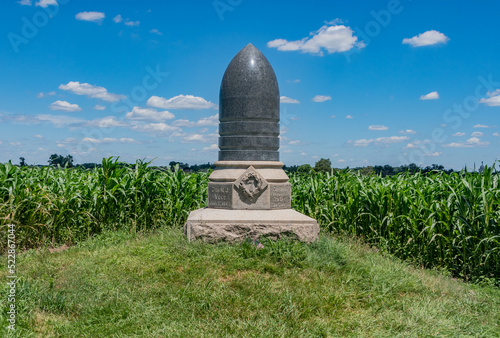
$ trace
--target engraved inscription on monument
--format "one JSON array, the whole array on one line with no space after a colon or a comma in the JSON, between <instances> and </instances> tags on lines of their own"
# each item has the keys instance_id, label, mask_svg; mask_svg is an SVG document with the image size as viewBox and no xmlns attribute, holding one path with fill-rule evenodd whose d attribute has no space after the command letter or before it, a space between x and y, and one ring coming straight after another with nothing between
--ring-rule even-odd
<instances>
[{"instance_id":1,"label":"engraved inscription on monument","mask_svg":"<svg viewBox=\"0 0 500 338\"><path fill-rule=\"evenodd\" d=\"M210 183L208 187L208 208L230 208L232 205L232 184L222 183Z\"/></svg>"},{"instance_id":2,"label":"engraved inscription on monument","mask_svg":"<svg viewBox=\"0 0 500 338\"><path fill-rule=\"evenodd\" d=\"M287 209L291 208L291 183L286 183L284 184L274 184L270 185L270 209Z\"/></svg>"}]
</instances>

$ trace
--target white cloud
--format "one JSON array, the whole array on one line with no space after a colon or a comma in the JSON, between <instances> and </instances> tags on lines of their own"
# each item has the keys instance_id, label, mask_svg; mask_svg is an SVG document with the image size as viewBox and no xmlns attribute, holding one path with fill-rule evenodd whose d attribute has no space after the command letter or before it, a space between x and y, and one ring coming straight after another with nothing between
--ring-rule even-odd
<instances>
[{"instance_id":1,"label":"white cloud","mask_svg":"<svg viewBox=\"0 0 500 338\"><path fill-rule=\"evenodd\" d=\"M461 148L485 147L489 145L491 143L487 142L481 142L479 138L475 137L471 137L465 142L455 142L445 145L443 145L444 147Z\"/></svg>"},{"instance_id":2,"label":"white cloud","mask_svg":"<svg viewBox=\"0 0 500 338\"><path fill-rule=\"evenodd\" d=\"M405 136L392 136L388 137L382 137L374 139L375 143L382 143L387 144L396 143L404 141L409 140L409 137Z\"/></svg>"},{"instance_id":3,"label":"white cloud","mask_svg":"<svg viewBox=\"0 0 500 338\"><path fill-rule=\"evenodd\" d=\"M130 143L128 144L137 143L142 143L139 141L135 140L131 138L122 138L118 141L121 143Z\"/></svg>"},{"instance_id":4,"label":"white cloud","mask_svg":"<svg viewBox=\"0 0 500 338\"><path fill-rule=\"evenodd\" d=\"M399 131L399 134L407 135L412 134L416 134L416 131L409 129L405 130L403 130Z\"/></svg>"},{"instance_id":5,"label":"white cloud","mask_svg":"<svg viewBox=\"0 0 500 338\"><path fill-rule=\"evenodd\" d=\"M343 163L347 161L343 159L339 159L340 160L336 160L338 161L336 162Z\"/></svg>"},{"instance_id":6,"label":"white cloud","mask_svg":"<svg viewBox=\"0 0 500 338\"><path fill-rule=\"evenodd\" d=\"M204 147L203 150L208 151L215 151L219 149L217 144L212 144L208 147Z\"/></svg>"},{"instance_id":7,"label":"white cloud","mask_svg":"<svg viewBox=\"0 0 500 338\"><path fill-rule=\"evenodd\" d=\"M189 142L203 141L204 137L204 135L200 134L192 134L185 136L183 139L184 141Z\"/></svg>"},{"instance_id":8,"label":"white cloud","mask_svg":"<svg viewBox=\"0 0 500 338\"><path fill-rule=\"evenodd\" d=\"M81 12L76 14L75 18L78 20L84 21L95 22L100 23L105 18L105 14L102 12L96 12L93 11L89 12Z\"/></svg>"},{"instance_id":9,"label":"white cloud","mask_svg":"<svg viewBox=\"0 0 500 338\"><path fill-rule=\"evenodd\" d=\"M412 149L419 148L417 147L419 146L414 143L409 143L403 148L406 149Z\"/></svg>"},{"instance_id":10,"label":"white cloud","mask_svg":"<svg viewBox=\"0 0 500 338\"><path fill-rule=\"evenodd\" d=\"M174 126L178 127L182 127L209 126L218 126L219 124L218 118L218 114L216 114L209 117L202 118L199 120L195 122L184 119L180 119L172 122L171 125Z\"/></svg>"},{"instance_id":11,"label":"white cloud","mask_svg":"<svg viewBox=\"0 0 500 338\"><path fill-rule=\"evenodd\" d=\"M496 132L492 134L494 135L492 136L495 136L500 137L500 134Z\"/></svg>"},{"instance_id":12,"label":"white cloud","mask_svg":"<svg viewBox=\"0 0 500 338\"><path fill-rule=\"evenodd\" d=\"M151 28L150 33L159 35L163 35L164 34L157 29L152 29Z\"/></svg>"},{"instance_id":13,"label":"white cloud","mask_svg":"<svg viewBox=\"0 0 500 338\"><path fill-rule=\"evenodd\" d=\"M303 156L307 156L307 153L303 152L299 155Z\"/></svg>"},{"instance_id":14,"label":"white cloud","mask_svg":"<svg viewBox=\"0 0 500 338\"><path fill-rule=\"evenodd\" d=\"M457 137L461 137L466 135L466 133L462 132L457 132L451 136Z\"/></svg>"},{"instance_id":15,"label":"white cloud","mask_svg":"<svg viewBox=\"0 0 500 338\"><path fill-rule=\"evenodd\" d=\"M477 124L472 127L474 128L494 128L497 126L491 126L479 124Z\"/></svg>"},{"instance_id":16,"label":"white cloud","mask_svg":"<svg viewBox=\"0 0 500 338\"><path fill-rule=\"evenodd\" d=\"M37 98L42 98L48 96L52 96L56 95L56 92L52 91L47 93L39 92L41 93L37 94Z\"/></svg>"},{"instance_id":17,"label":"white cloud","mask_svg":"<svg viewBox=\"0 0 500 338\"><path fill-rule=\"evenodd\" d=\"M436 152L432 153L425 153L422 155L429 157L437 157L441 155L443 153L441 152Z\"/></svg>"},{"instance_id":18,"label":"white cloud","mask_svg":"<svg viewBox=\"0 0 500 338\"><path fill-rule=\"evenodd\" d=\"M21 5L24 5L31 6L32 4L31 0L21 0L17 2Z\"/></svg>"},{"instance_id":19,"label":"white cloud","mask_svg":"<svg viewBox=\"0 0 500 338\"><path fill-rule=\"evenodd\" d=\"M209 109L213 109L217 108L217 105L200 97L198 97L191 95L179 95L169 99L166 99L161 97L155 96L150 97L147 102L147 105L158 108L167 109L186 109L190 110Z\"/></svg>"},{"instance_id":20,"label":"white cloud","mask_svg":"<svg viewBox=\"0 0 500 338\"><path fill-rule=\"evenodd\" d=\"M348 115L344 118L349 119L353 119L353 116L349 115Z\"/></svg>"},{"instance_id":21,"label":"white cloud","mask_svg":"<svg viewBox=\"0 0 500 338\"><path fill-rule=\"evenodd\" d=\"M123 19L121 15L119 14L117 15L113 18L113 21L116 23L121 23L119 22L123 21Z\"/></svg>"},{"instance_id":22,"label":"white cloud","mask_svg":"<svg viewBox=\"0 0 500 338\"><path fill-rule=\"evenodd\" d=\"M109 93L106 88L85 83L81 83L77 81L69 81L67 85L61 84L58 89L66 90L78 95L85 95L92 98L96 98L101 99L108 102L112 102L120 100L125 98L125 96L117 94Z\"/></svg>"},{"instance_id":23,"label":"white cloud","mask_svg":"<svg viewBox=\"0 0 500 338\"><path fill-rule=\"evenodd\" d=\"M420 96L420 100L432 100L439 99L439 95L437 91L435 91L430 93L429 93L425 95Z\"/></svg>"},{"instance_id":24,"label":"white cloud","mask_svg":"<svg viewBox=\"0 0 500 338\"><path fill-rule=\"evenodd\" d=\"M93 109L96 110L101 110L101 111L106 109L106 106L99 105L95 105Z\"/></svg>"},{"instance_id":25,"label":"white cloud","mask_svg":"<svg viewBox=\"0 0 500 338\"><path fill-rule=\"evenodd\" d=\"M298 100L290 98L285 96L281 96L280 99L280 103L289 103L296 104L301 103Z\"/></svg>"},{"instance_id":26,"label":"white cloud","mask_svg":"<svg viewBox=\"0 0 500 338\"><path fill-rule=\"evenodd\" d=\"M287 83L299 83L302 81L299 79L296 79L292 80L287 80Z\"/></svg>"},{"instance_id":27,"label":"white cloud","mask_svg":"<svg viewBox=\"0 0 500 338\"><path fill-rule=\"evenodd\" d=\"M336 118L336 115L331 115L330 118Z\"/></svg>"},{"instance_id":28,"label":"white cloud","mask_svg":"<svg viewBox=\"0 0 500 338\"><path fill-rule=\"evenodd\" d=\"M390 129L386 126L380 125L372 125L368 127L369 130L378 131L384 131Z\"/></svg>"},{"instance_id":29,"label":"white cloud","mask_svg":"<svg viewBox=\"0 0 500 338\"><path fill-rule=\"evenodd\" d=\"M205 135L197 133L193 134L184 135L182 142L188 143L191 142L195 142L212 143L216 140L218 135L216 134L209 134Z\"/></svg>"},{"instance_id":30,"label":"white cloud","mask_svg":"<svg viewBox=\"0 0 500 338\"><path fill-rule=\"evenodd\" d=\"M126 116L127 119L136 120L140 120L152 122L161 122L175 118L174 114L173 114L168 111L158 111L151 108L147 108L133 107L132 111L127 113Z\"/></svg>"},{"instance_id":31,"label":"white cloud","mask_svg":"<svg viewBox=\"0 0 500 338\"><path fill-rule=\"evenodd\" d=\"M411 38L407 38L403 39L403 44L409 44L414 47L418 47L438 44L442 43L445 44L450 39L442 33L435 30L431 30L420 34Z\"/></svg>"},{"instance_id":32,"label":"white cloud","mask_svg":"<svg viewBox=\"0 0 500 338\"><path fill-rule=\"evenodd\" d=\"M138 26L140 25L140 21L131 21L127 19L124 23L125 25L130 26Z\"/></svg>"},{"instance_id":33,"label":"white cloud","mask_svg":"<svg viewBox=\"0 0 500 338\"><path fill-rule=\"evenodd\" d=\"M490 97L488 98L483 98L478 102L483 103L489 106L500 106L500 89L498 89L492 92L488 92L487 95Z\"/></svg>"},{"instance_id":34,"label":"white cloud","mask_svg":"<svg viewBox=\"0 0 500 338\"><path fill-rule=\"evenodd\" d=\"M34 4L36 5L34 6L38 6L44 8L48 7L49 5L58 6L58 4L56 0L40 0Z\"/></svg>"},{"instance_id":35,"label":"white cloud","mask_svg":"<svg viewBox=\"0 0 500 338\"><path fill-rule=\"evenodd\" d=\"M118 143L125 143L129 144L136 143L141 143L131 138L123 138L119 139L115 138L103 138L99 139L86 137L81 140L84 142L92 143L97 144ZM65 143L72 143L70 142L66 142L68 139L63 142Z\"/></svg>"},{"instance_id":36,"label":"white cloud","mask_svg":"<svg viewBox=\"0 0 500 338\"><path fill-rule=\"evenodd\" d=\"M171 125L177 127L193 127L195 126L195 122L190 121L185 119L180 119L172 122Z\"/></svg>"},{"instance_id":37,"label":"white cloud","mask_svg":"<svg viewBox=\"0 0 500 338\"><path fill-rule=\"evenodd\" d=\"M160 134L169 134L175 131L180 131L180 128L166 124L167 123L153 123L137 125L133 126L132 129L135 130L142 132Z\"/></svg>"},{"instance_id":38,"label":"white cloud","mask_svg":"<svg viewBox=\"0 0 500 338\"><path fill-rule=\"evenodd\" d=\"M376 145L389 144L396 143L409 140L409 137L405 136L391 136L389 137L381 137L374 139L362 139L354 141L353 145L356 147L365 147L372 144Z\"/></svg>"},{"instance_id":39,"label":"white cloud","mask_svg":"<svg viewBox=\"0 0 500 338\"><path fill-rule=\"evenodd\" d=\"M115 116L108 116L102 118L86 122L88 126L95 126L101 128L124 127L130 126L129 125L129 124L123 121L117 120Z\"/></svg>"},{"instance_id":40,"label":"white cloud","mask_svg":"<svg viewBox=\"0 0 500 338\"><path fill-rule=\"evenodd\" d=\"M54 124L54 126L58 127L62 127L72 125L81 125L85 123L87 121L73 117L62 115L40 114L36 116L36 121L39 122L48 122Z\"/></svg>"},{"instance_id":41,"label":"white cloud","mask_svg":"<svg viewBox=\"0 0 500 338\"><path fill-rule=\"evenodd\" d=\"M63 101L57 100L50 105L50 109L53 110L58 110L70 112L81 111L82 109L76 104L72 104L66 101Z\"/></svg>"},{"instance_id":42,"label":"white cloud","mask_svg":"<svg viewBox=\"0 0 500 338\"><path fill-rule=\"evenodd\" d=\"M304 53L310 53L323 55L323 50L325 50L330 54L338 52L344 52L356 47L361 50L365 45L362 41L358 41L358 37L355 36L353 31L350 27L342 25L338 25L330 23L321 27L318 31L310 33L310 37L305 37L300 40L290 41L283 39L276 39L267 43L268 48L276 48L281 51L300 51Z\"/></svg>"},{"instance_id":43,"label":"white cloud","mask_svg":"<svg viewBox=\"0 0 500 338\"><path fill-rule=\"evenodd\" d=\"M354 141L354 146L357 147L365 147L373 143L373 139L362 139Z\"/></svg>"},{"instance_id":44,"label":"white cloud","mask_svg":"<svg viewBox=\"0 0 500 338\"><path fill-rule=\"evenodd\" d=\"M311 100L314 102L324 102L332 99L331 96L317 95Z\"/></svg>"},{"instance_id":45,"label":"white cloud","mask_svg":"<svg viewBox=\"0 0 500 338\"><path fill-rule=\"evenodd\" d=\"M475 132L474 132L470 135L473 137L483 137L484 135L484 133L477 131Z\"/></svg>"},{"instance_id":46,"label":"white cloud","mask_svg":"<svg viewBox=\"0 0 500 338\"><path fill-rule=\"evenodd\" d=\"M41 139L44 137L42 135L38 134L32 136L35 138L37 138Z\"/></svg>"},{"instance_id":47,"label":"white cloud","mask_svg":"<svg viewBox=\"0 0 500 338\"><path fill-rule=\"evenodd\" d=\"M197 126L218 126L219 124L219 116L220 115L216 114L209 117L203 118L199 120L194 124Z\"/></svg>"},{"instance_id":48,"label":"white cloud","mask_svg":"<svg viewBox=\"0 0 500 338\"><path fill-rule=\"evenodd\" d=\"M296 145L302 143L298 140L292 140L294 141L289 141L289 143L288 144L292 145Z\"/></svg>"},{"instance_id":49,"label":"white cloud","mask_svg":"<svg viewBox=\"0 0 500 338\"><path fill-rule=\"evenodd\" d=\"M75 144L79 141L75 138L70 137L66 138L66 139L62 141L58 141L59 143L68 144Z\"/></svg>"},{"instance_id":50,"label":"white cloud","mask_svg":"<svg viewBox=\"0 0 500 338\"><path fill-rule=\"evenodd\" d=\"M324 21L325 24L330 25L342 24L345 23L344 20L343 20L339 18L335 18L335 19L328 21Z\"/></svg>"},{"instance_id":51,"label":"white cloud","mask_svg":"<svg viewBox=\"0 0 500 338\"><path fill-rule=\"evenodd\" d=\"M118 139L114 138L105 138L99 139L86 137L81 140L84 142L94 143L97 144L114 143L118 142Z\"/></svg>"}]
</instances>

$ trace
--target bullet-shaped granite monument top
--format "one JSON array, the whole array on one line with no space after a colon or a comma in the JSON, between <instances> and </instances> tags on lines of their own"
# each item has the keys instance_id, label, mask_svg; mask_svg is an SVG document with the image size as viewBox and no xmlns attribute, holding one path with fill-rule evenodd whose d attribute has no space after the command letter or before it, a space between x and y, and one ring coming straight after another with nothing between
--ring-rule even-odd
<instances>
[{"instance_id":1,"label":"bullet-shaped granite monument top","mask_svg":"<svg viewBox=\"0 0 500 338\"><path fill-rule=\"evenodd\" d=\"M279 161L279 107L280 103L278 83L273 69L266 57L252 44L248 44L232 60L226 70L221 83L219 106L219 118L220 122L219 129L219 161Z\"/></svg>"}]
</instances>

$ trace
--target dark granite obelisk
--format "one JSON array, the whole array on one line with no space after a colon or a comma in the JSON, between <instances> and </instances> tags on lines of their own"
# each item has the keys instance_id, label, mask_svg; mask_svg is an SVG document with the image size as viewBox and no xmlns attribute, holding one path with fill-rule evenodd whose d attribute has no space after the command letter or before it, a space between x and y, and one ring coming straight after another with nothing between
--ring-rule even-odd
<instances>
[{"instance_id":1,"label":"dark granite obelisk","mask_svg":"<svg viewBox=\"0 0 500 338\"><path fill-rule=\"evenodd\" d=\"M185 234L190 240L199 239L211 242L224 241L241 241L246 238L257 239L262 236L279 239L282 235L295 235L300 241L310 242L318 239L319 227L316 221L291 209L291 188L288 177L282 168L284 164L279 161L279 114L280 102L279 89L275 73L269 62L261 52L250 43L232 59L226 70L220 87L219 122L219 159L215 164L215 169L209 177L208 190L208 207L191 212L185 225Z\"/></svg>"},{"instance_id":2,"label":"dark granite obelisk","mask_svg":"<svg viewBox=\"0 0 500 338\"><path fill-rule=\"evenodd\" d=\"M264 55L251 44L247 44L232 60L226 70L220 87L219 112L220 125L219 130L219 161L279 161L279 120L280 98L277 80L273 69Z\"/></svg>"}]
</instances>

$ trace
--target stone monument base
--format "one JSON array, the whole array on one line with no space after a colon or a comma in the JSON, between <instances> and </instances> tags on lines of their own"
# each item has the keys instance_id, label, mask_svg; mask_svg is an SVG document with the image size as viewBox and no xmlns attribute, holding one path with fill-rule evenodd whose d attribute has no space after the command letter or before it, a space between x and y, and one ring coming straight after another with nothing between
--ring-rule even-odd
<instances>
[{"instance_id":1,"label":"stone monument base","mask_svg":"<svg viewBox=\"0 0 500 338\"><path fill-rule=\"evenodd\" d=\"M208 242L241 242L246 239L250 239L255 240L262 236L272 239L278 239L285 236L295 237L302 242L312 242L317 240L320 228L315 220L292 209L260 210L234 210L207 208L191 211L183 230L189 240L199 239Z\"/></svg>"}]
</instances>

